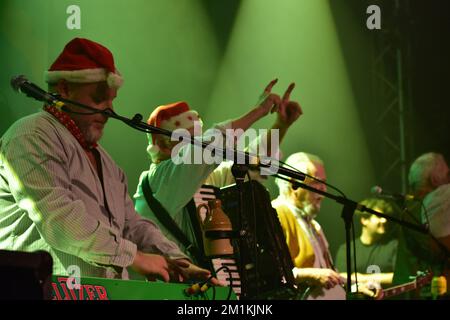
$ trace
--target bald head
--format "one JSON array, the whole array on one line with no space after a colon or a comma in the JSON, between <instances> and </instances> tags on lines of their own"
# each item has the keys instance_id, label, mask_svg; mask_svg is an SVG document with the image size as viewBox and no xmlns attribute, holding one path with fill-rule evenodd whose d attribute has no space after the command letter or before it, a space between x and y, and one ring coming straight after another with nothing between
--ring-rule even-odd
<instances>
[{"instance_id":1,"label":"bald head","mask_svg":"<svg viewBox=\"0 0 450 320\"><path fill-rule=\"evenodd\" d=\"M447 163L442 154L431 152L420 155L413 163L410 168L408 178L409 186L412 193L417 196L422 197L440 186L449 182L449 168Z\"/></svg>"}]
</instances>

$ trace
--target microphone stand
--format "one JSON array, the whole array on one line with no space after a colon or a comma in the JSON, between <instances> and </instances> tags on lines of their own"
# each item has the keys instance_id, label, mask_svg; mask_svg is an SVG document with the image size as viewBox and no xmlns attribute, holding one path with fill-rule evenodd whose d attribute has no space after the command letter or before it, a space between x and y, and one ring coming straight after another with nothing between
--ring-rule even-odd
<instances>
[{"instance_id":1,"label":"microphone stand","mask_svg":"<svg viewBox=\"0 0 450 320\"><path fill-rule=\"evenodd\" d=\"M248 231L248 222L244 214L244 193L243 186L248 169L247 165L237 164L233 164L232 169L232 173L235 179L238 195L237 223L238 233L239 260L239 264L241 285L241 298L244 299L248 298L248 294L249 295L247 286L248 280L245 264L246 259L245 254L246 254L245 250L242 250L245 238L249 236ZM250 237L256 237L256 235L250 234ZM252 242L252 247L256 244ZM258 273L258 270L255 271Z\"/></svg>"},{"instance_id":2,"label":"microphone stand","mask_svg":"<svg viewBox=\"0 0 450 320\"><path fill-rule=\"evenodd\" d=\"M341 216L343 218L345 226L346 252L347 293L347 298L352 299L351 286L351 253L350 248L351 238L350 234L354 211L357 210L370 213L375 215L397 223L401 225L427 235L427 230L421 226L416 225L381 213L369 208L343 196L338 196L312 187L306 184L296 181L292 181L284 177L280 177L277 173L276 176L277 178L291 182L293 185L324 196L331 199L340 204L343 205Z\"/></svg>"}]
</instances>

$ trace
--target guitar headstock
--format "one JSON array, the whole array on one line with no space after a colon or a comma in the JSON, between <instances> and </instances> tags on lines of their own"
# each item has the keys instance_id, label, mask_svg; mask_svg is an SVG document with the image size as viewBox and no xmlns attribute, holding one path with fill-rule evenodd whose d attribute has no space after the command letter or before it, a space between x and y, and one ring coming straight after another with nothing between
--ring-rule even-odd
<instances>
[{"instance_id":1,"label":"guitar headstock","mask_svg":"<svg viewBox=\"0 0 450 320\"><path fill-rule=\"evenodd\" d=\"M433 277L433 273L431 271L427 270L425 271L419 271L418 270L417 275L415 278L416 288L420 288L432 282Z\"/></svg>"},{"instance_id":2,"label":"guitar headstock","mask_svg":"<svg viewBox=\"0 0 450 320\"><path fill-rule=\"evenodd\" d=\"M385 298L394 296L423 287L427 284L432 283L433 277L433 273L429 271L426 271L422 272L417 272L417 276L413 277L411 277L412 281L409 282L404 284L395 286L384 290L384 294L383 294Z\"/></svg>"}]
</instances>

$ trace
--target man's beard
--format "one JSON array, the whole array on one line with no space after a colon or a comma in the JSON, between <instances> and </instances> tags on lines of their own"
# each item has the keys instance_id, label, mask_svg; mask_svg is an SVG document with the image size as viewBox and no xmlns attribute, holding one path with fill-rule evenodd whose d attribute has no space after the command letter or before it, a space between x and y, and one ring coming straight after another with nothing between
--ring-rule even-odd
<instances>
[{"instance_id":1,"label":"man's beard","mask_svg":"<svg viewBox=\"0 0 450 320\"><path fill-rule=\"evenodd\" d=\"M94 125L91 125L86 128L82 130L84 138L88 144L93 144L98 142L101 138L103 134L103 130L101 129L95 128Z\"/></svg>"},{"instance_id":2,"label":"man's beard","mask_svg":"<svg viewBox=\"0 0 450 320\"><path fill-rule=\"evenodd\" d=\"M320 209L320 204L318 208L311 203L306 203L303 207L303 212L307 218L311 219L315 219Z\"/></svg>"}]
</instances>

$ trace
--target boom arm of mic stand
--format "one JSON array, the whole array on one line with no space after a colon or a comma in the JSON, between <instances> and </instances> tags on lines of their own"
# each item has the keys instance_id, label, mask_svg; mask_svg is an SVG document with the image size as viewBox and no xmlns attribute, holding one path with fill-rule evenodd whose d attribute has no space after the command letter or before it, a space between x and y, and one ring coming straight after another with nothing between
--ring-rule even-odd
<instances>
[{"instance_id":1,"label":"boom arm of mic stand","mask_svg":"<svg viewBox=\"0 0 450 320\"><path fill-rule=\"evenodd\" d=\"M348 205L353 207L358 210L363 212L367 212L375 215L395 222L402 225L419 232L426 234L427 230L421 226L416 225L409 222L403 221L394 217L392 217L376 211L365 206L361 205L354 201L345 197L339 196L334 195L324 191L317 189L303 183L295 181L295 184L304 189L320 194L337 202L344 205Z\"/></svg>"},{"instance_id":2,"label":"boom arm of mic stand","mask_svg":"<svg viewBox=\"0 0 450 320\"><path fill-rule=\"evenodd\" d=\"M167 130L149 125L141 121L143 115L137 114L131 119L124 117L119 115L109 108L104 110L100 110L84 104L78 102L63 98L58 95L52 95L55 97L55 101L60 101L66 103L72 104L93 112L94 113L102 114L110 118L113 118L122 122L135 129L149 133L154 133L161 134L171 137L172 132Z\"/></svg>"},{"instance_id":3,"label":"boom arm of mic stand","mask_svg":"<svg viewBox=\"0 0 450 320\"><path fill-rule=\"evenodd\" d=\"M142 121L142 115L137 114L131 119L123 117L117 114L110 108L102 110L74 101L62 97L58 94L54 93L49 93L30 82L23 75L19 75L11 80L11 85L15 91L18 91L27 95L27 96L54 106L68 112L80 114L79 112L75 112L68 109L66 104L76 105L93 113L84 113L85 115L92 114L103 114L104 116L114 118L121 121L135 129L143 132L161 134L172 138L172 132L167 130L149 125ZM222 158L235 161L235 159L242 159L239 155L243 156L246 164L251 164L251 159L250 154L236 150L220 148L219 146L214 146L214 150L222 155ZM194 145L200 146L204 149L208 148L209 145L190 136L185 136L179 135L180 141L187 140ZM232 159L228 158L230 154L234 155Z\"/></svg>"},{"instance_id":4,"label":"boom arm of mic stand","mask_svg":"<svg viewBox=\"0 0 450 320\"><path fill-rule=\"evenodd\" d=\"M143 117L139 114L137 114L131 119L119 115L109 108L104 110L100 110L80 103L63 98L57 95L53 95L55 98L55 103L62 102L72 104L93 112L105 115L106 116L121 121L134 129L148 133L162 134L168 137L172 137L172 131L153 126L141 121ZM232 149L221 148L215 145L215 150L225 159L234 161L241 158L237 155L241 155L245 158L245 163L250 163L251 156L249 153ZM191 136L180 136L180 138L187 140L192 144L202 147L204 149L210 145L202 141L198 140ZM279 168L284 172L292 172L291 174L296 176L297 179L304 180L301 175L295 175L295 171ZM259 167L271 167L268 165L258 164ZM226 158L230 154L234 155L232 159Z\"/></svg>"}]
</instances>

